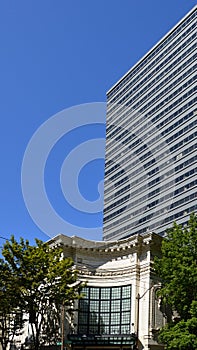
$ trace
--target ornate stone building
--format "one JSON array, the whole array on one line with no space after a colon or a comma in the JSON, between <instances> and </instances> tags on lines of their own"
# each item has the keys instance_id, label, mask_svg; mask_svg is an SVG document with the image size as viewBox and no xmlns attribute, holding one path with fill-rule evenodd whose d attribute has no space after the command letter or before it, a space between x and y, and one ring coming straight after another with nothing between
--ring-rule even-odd
<instances>
[{"instance_id":1,"label":"ornate stone building","mask_svg":"<svg viewBox=\"0 0 197 350\"><path fill-rule=\"evenodd\" d=\"M84 290L84 298L80 301L77 307L78 311L74 311L72 319L67 323L65 335L68 341L67 347L80 350L85 349L135 349L136 344L139 349L149 350L159 350L164 348L156 342L157 330L166 323L165 315L162 313L160 303L156 296L156 291L159 287L159 282L154 273L153 266L154 255L159 255L162 237L153 233L148 233L143 235L135 235L123 240L107 242L96 242L83 239L75 236L69 237L61 234L57 236L49 241L50 245L62 245L65 257L72 257L79 272L79 280L86 283Z\"/></svg>"}]
</instances>

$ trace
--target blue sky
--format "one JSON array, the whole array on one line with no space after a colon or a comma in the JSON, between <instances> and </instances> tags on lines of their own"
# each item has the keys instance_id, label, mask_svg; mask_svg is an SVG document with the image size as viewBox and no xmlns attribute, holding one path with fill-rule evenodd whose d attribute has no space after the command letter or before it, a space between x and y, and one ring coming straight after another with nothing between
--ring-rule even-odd
<instances>
[{"instance_id":1,"label":"blue sky","mask_svg":"<svg viewBox=\"0 0 197 350\"><path fill-rule=\"evenodd\" d=\"M25 205L21 188L21 167L24 154L29 141L38 128L52 116L62 110L76 105L93 102L106 102L106 91L197 3L193 0L101 0L97 1L87 0L30 0L3 0L0 4L0 45L1 49L0 62L1 75L0 84L0 114L1 122L0 153L1 164L0 179L0 195L1 199L0 222L0 236L8 237L13 233L17 239L21 236L33 242L35 237L46 240L50 237L40 229L32 219ZM62 147L68 150L75 146L75 140L88 139L89 135L96 138L104 137L104 128L91 126L71 134L60 141L47 161L45 179L47 194L51 201L53 206L65 220L82 227L98 227L102 225L102 213L82 217L78 211L69 211L61 195L58 180L58 167L57 162L62 162ZM79 185L82 194L90 201L98 196L97 185L103 176L104 163L101 159L87 165L80 174ZM92 234L84 238L101 239L101 235ZM0 238L0 245L4 242Z\"/></svg>"}]
</instances>

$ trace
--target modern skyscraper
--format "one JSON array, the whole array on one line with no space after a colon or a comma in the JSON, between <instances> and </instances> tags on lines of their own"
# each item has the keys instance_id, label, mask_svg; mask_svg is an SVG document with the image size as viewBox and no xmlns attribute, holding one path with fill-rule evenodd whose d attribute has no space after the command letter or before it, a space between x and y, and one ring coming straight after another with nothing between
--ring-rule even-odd
<instances>
[{"instance_id":1,"label":"modern skyscraper","mask_svg":"<svg viewBox=\"0 0 197 350\"><path fill-rule=\"evenodd\" d=\"M197 7L195 7L107 92L107 112L106 155L104 205L104 240L122 239L134 234L152 231L163 235L166 228L171 226L174 220L183 225L187 221L190 213L197 210L197 169L196 162L197 158L196 141L197 132L196 83L197 31Z\"/></svg>"}]
</instances>

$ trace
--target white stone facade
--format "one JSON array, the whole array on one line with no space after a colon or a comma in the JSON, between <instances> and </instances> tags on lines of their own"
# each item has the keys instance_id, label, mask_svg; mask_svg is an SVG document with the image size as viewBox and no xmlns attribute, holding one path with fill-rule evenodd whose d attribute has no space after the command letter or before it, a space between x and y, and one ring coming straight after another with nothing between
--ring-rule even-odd
<instances>
[{"instance_id":1,"label":"white stone facade","mask_svg":"<svg viewBox=\"0 0 197 350\"><path fill-rule=\"evenodd\" d=\"M59 235L48 242L52 245L62 245L65 257L72 257L79 272L79 277L80 281L86 282L87 286L96 287L112 287L132 285L131 304L131 316L130 333L135 332L139 337L138 349L163 349L163 346L157 344L155 337L157 330L164 325L166 321L164 316L160 310L160 304L156 297L155 292L159 286L159 282L154 273L153 268L153 262L154 256L159 254L162 238L158 235L152 233L148 233L144 235L135 235L124 240L109 242L96 242L87 240L77 237L68 237L64 235ZM74 332L77 333L78 316L76 312L74 323Z\"/></svg>"}]
</instances>

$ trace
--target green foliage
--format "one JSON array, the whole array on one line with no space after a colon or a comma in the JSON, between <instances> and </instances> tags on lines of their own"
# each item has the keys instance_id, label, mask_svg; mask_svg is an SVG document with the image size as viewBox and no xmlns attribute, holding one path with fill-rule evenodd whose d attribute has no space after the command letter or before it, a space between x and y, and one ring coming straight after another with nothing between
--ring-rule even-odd
<instances>
[{"instance_id":1,"label":"green foliage","mask_svg":"<svg viewBox=\"0 0 197 350\"><path fill-rule=\"evenodd\" d=\"M59 332L60 326L60 310L62 305L72 308L73 301L79 297L78 288L76 285L77 277L77 272L73 267L73 261L69 258L64 258L61 247L51 248L48 244L36 239L36 246L31 246L28 241L21 238L19 244L12 235L11 241L7 241L2 251L5 261L0 263L0 272L7 268L11 281L12 288L17 280L18 287L17 302L23 312L29 314L29 321L31 325L34 345L34 349L38 349L46 340L50 343L51 341L55 343L60 336ZM47 324L52 326L49 334Z\"/></svg>"},{"instance_id":2,"label":"green foliage","mask_svg":"<svg viewBox=\"0 0 197 350\"><path fill-rule=\"evenodd\" d=\"M5 350L8 344L12 342L13 338L17 333L23 326L23 321L20 306L16 299L19 295L19 291L17 281L12 280L12 276L10 276L9 269L2 259L0 265L2 268L1 270L0 287L0 343L3 350Z\"/></svg>"},{"instance_id":3,"label":"green foliage","mask_svg":"<svg viewBox=\"0 0 197 350\"><path fill-rule=\"evenodd\" d=\"M197 348L197 319L196 317L192 317L186 321L182 320L175 324L170 324L165 327L164 328L160 333L159 340L165 344L167 345L165 349L174 350L178 350L176 349L185 350L192 350L190 349L196 350Z\"/></svg>"},{"instance_id":4,"label":"green foliage","mask_svg":"<svg viewBox=\"0 0 197 350\"><path fill-rule=\"evenodd\" d=\"M155 258L155 270L162 282L162 287L159 293L162 298L163 302L171 306L172 310L178 314L178 321L177 319L162 330L160 334L160 340L166 344L167 344L167 349L180 349L182 350L197 349L197 264L197 214L192 214L186 227L183 228L175 223L172 228L167 230L167 235L162 244L162 259Z\"/></svg>"}]
</instances>

